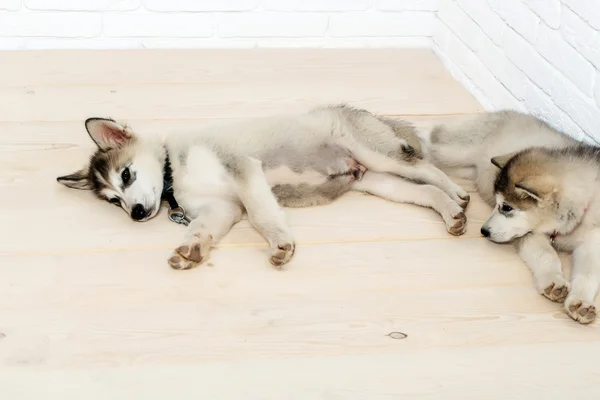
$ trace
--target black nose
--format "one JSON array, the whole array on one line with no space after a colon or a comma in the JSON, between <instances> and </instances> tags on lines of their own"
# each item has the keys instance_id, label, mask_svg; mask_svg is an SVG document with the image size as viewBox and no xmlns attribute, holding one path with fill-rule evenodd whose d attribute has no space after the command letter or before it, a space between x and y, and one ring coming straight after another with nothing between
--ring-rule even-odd
<instances>
[{"instance_id":1,"label":"black nose","mask_svg":"<svg viewBox=\"0 0 600 400\"><path fill-rule=\"evenodd\" d=\"M146 217L147 216L147 212L141 204L137 204L133 207L131 215L134 220L138 221Z\"/></svg>"},{"instance_id":2,"label":"black nose","mask_svg":"<svg viewBox=\"0 0 600 400\"><path fill-rule=\"evenodd\" d=\"M481 230L481 234L485 237L489 237L490 235L490 231L484 227L482 227Z\"/></svg>"}]
</instances>

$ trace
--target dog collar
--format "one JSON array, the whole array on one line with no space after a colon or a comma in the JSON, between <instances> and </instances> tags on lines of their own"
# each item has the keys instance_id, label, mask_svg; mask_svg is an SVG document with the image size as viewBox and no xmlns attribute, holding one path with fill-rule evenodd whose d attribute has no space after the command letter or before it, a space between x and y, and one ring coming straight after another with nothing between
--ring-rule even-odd
<instances>
[{"instance_id":1,"label":"dog collar","mask_svg":"<svg viewBox=\"0 0 600 400\"><path fill-rule=\"evenodd\" d=\"M559 232L555 230L550 236L550 243L553 245L556 239L560 234ZM582 216L581 220L583 220L584 217L589 208L589 202L585 209L584 208L584 213ZM575 229L574 227L573 231ZM580 222L581 224L581 221Z\"/></svg>"},{"instance_id":2,"label":"dog collar","mask_svg":"<svg viewBox=\"0 0 600 400\"><path fill-rule=\"evenodd\" d=\"M189 218L186 216L184 208L179 205L176 200L174 195L172 170L167 150L167 153L163 170L163 190L161 195L161 199L167 201L169 205L168 216L171 221L187 226L190 222Z\"/></svg>"}]
</instances>

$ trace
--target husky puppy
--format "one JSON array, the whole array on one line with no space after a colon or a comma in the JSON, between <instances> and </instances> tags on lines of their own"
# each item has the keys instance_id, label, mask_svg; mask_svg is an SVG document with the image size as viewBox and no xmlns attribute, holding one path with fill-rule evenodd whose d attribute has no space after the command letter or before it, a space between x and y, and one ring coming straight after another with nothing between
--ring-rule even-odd
<instances>
[{"instance_id":1,"label":"husky puppy","mask_svg":"<svg viewBox=\"0 0 600 400\"><path fill-rule=\"evenodd\" d=\"M565 303L564 308L570 317L583 324L592 322L596 315L594 303L600 287L600 175L600 148L581 143L555 129L533 116L511 111L499 111L479 115L466 121L435 127L431 132L429 153L434 163L450 174L471 175L483 199L495 209L481 228L481 234L496 243L514 242L520 256L531 269L538 291L550 300ZM564 277L556 250L572 253L573 269L570 283Z\"/></svg>"},{"instance_id":2,"label":"husky puppy","mask_svg":"<svg viewBox=\"0 0 600 400\"><path fill-rule=\"evenodd\" d=\"M189 269L206 260L209 252L245 213L251 223L270 244L270 262L278 268L290 260L295 250L294 236L287 224L281 207L305 207L328 203L350 190L366 192L395 202L410 203L433 208L441 215L449 232L454 235L463 235L466 225L465 209L469 200L469 195L438 169L422 159L421 146L414 128L406 122L378 117L367 111L342 105L315 108L306 113L240 120L200 130L191 134L170 134L163 140L136 135L132 129L111 119L91 118L85 121L86 130L98 147L85 168L56 180L71 188L92 190L100 198L120 207L136 221L145 221L157 215L162 199L166 198L171 203L178 201L190 222L185 240L174 251L167 262L175 269Z\"/></svg>"}]
</instances>

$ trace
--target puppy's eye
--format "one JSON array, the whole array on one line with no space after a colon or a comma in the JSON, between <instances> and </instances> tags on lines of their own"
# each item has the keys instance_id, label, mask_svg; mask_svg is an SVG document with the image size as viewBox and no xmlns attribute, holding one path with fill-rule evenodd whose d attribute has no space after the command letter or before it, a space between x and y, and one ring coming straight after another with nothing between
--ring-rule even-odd
<instances>
[{"instance_id":1,"label":"puppy's eye","mask_svg":"<svg viewBox=\"0 0 600 400\"><path fill-rule=\"evenodd\" d=\"M129 168L128 167L123 170L121 175L122 181L125 184L127 184L131 178L131 176Z\"/></svg>"},{"instance_id":2,"label":"puppy's eye","mask_svg":"<svg viewBox=\"0 0 600 400\"><path fill-rule=\"evenodd\" d=\"M120 199L115 197L116 198L112 198L108 200L111 204L118 205L120 205Z\"/></svg>"},{"instance_id":3,"label":"puppy's eye","mask_svg":"<svg viewBox=\"0 0 600 400\"><path fill-rule=\"evenodd\" d=\"M500 210L503 212L507 213L513 210L513 207L512 207L506 203L503 203L501 206Z\"/></svg>"}]
</instances>

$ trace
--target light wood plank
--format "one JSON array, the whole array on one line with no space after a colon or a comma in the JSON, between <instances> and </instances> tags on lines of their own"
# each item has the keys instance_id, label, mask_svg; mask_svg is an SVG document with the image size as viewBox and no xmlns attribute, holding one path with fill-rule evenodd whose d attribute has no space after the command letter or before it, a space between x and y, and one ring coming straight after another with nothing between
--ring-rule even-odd
<instances>
[{"instance_id":1,"label":"light wood plank","mask_svg":"<svg viewBox=\"0 0 600 400\"><path fill-rule=\"evenodd\" d=\"M184 119L204 117L219 118L264 115L280 112L302 111L316 104L350 102L378 113L395 114L451 114L482 111L481 107L448 73L429 50L412 50L406 51L374 50L363 51L289 50L253 50L184 52L180 51L86 52L7 52L0 55L0 62L7 70L0 79L0 121L59 121L82 120L91 116L101 115L132 119L146 118L150 115L155 119ZM422 85L424 81L435 82L435 86Z\"/></svg>"},{"instance_id":2,"label":"light wood plank","mask_svg":"<svg viewBox=\"0 0 600 400\"><path fill-rule=\"evenodd\" d=\"M577 331L558 305L547 301L532 290L529 274L511 252L498 246L465 240L452 243L445 241L431 242L342 244L330 245L325 253L320 246L305 246L285 271L276 271L268 265L264 251L244 248L228 249L215 253L214 266L180 273L159 262L163 252L147 251L124 254L68 255L51 257L15 256L2 269L10 272L10 278L0 283L4 301L0 308L6 328L1 360L6 365L31 364L43 369L70 369L128 365L182 365L198 362L355 354L384 354L460 346L476 347L569 342L599 342L598 327ZM409 336L402 345L385 336L393 331L402 331ZM19 341L21 334L29 339L24 344ZM411 255L411 262L403 262L407 254ZM536 335L551 330L553 335ZM45 269L38 268L43 259Z\"/></svg>"},{"instance_id":3,"label":"light wood plank","mask_svg":"<svg viewBox=\"0 0 600 400\"><path fill-rule=\"evenodd\" d=\"M92 370L79 370L41 372L30 369L11 370L0 376L0 384L8 397L26 400L44 398L50 393L61 400L81 400L81 390L85 390L86 399L128 400L134 398L156 400L174 397L186 399L204 398L225 399L367 399L424 399L500 400L528 395L532 398L557 399L567 398L586 399L593 393L598 376L597 369L581 367L581 356L597 359L600 355L600 347L584 343L555 343L491 347L459 347L390 354L366 354L339 356L295 357L277 360L263 359L240 362L196 363L180 366L144 366L130 365L119 368L96 368Z\"/></svg>"},{"instance_id":4,"label":"light wood plank","mask_svg":"<svg viewBox=\"0 0 600 400\"><path fill-rule=\"evenodd\" d=\"M180 84L203 83L215 86L230 82L242 84L252 81L260 80L266 83L286 79L308 81L315 78L345 77L351 83L357 83L351 79L369 79L373 77L394 82L408 78L437 80L461 97L465 97L466 91L456 82L449 78L448 72L429 49L300 49L210 49L188 50L141 50L85 50L75 51L63 50L41 51L3 51L0 55L0 62L4 72L0 78L0 86L16 87L45 86L144 84ZM480 107L474 100L471 106Z\"/></svg>"},{"instance_id":5,"label":"light wood plank","mask_svg":"<svg viewBox=\"0 0 600 400\"><path fill-rule=\"evenodd\" d=\"M23 120L48 121L82 120L91 116L108 116L138 119L151 115L160 119L183 119L209 116L222 118L235 117L263 116L281 112L297 112L304 111L318 104L352 102L353 105L384 114L427 114L432 101L437 102L436 113L447 114L460 113L471 100L465 96L453 96L451 90L444 90L443 83L436 85L436 90L425 90L418 80L399 79L395 82L384 81L378 77L365 78L351 84L342 76L312 80L308 82L291 79L272 82L263 80L240 83L212 83L123 85L97 86L30 86L26 88L0 87L0 121L19 121ZM476 112L482 109L474 107L468 111ZM325 85L331 90L321 90Z\"/></svg>"}]
</instances>

